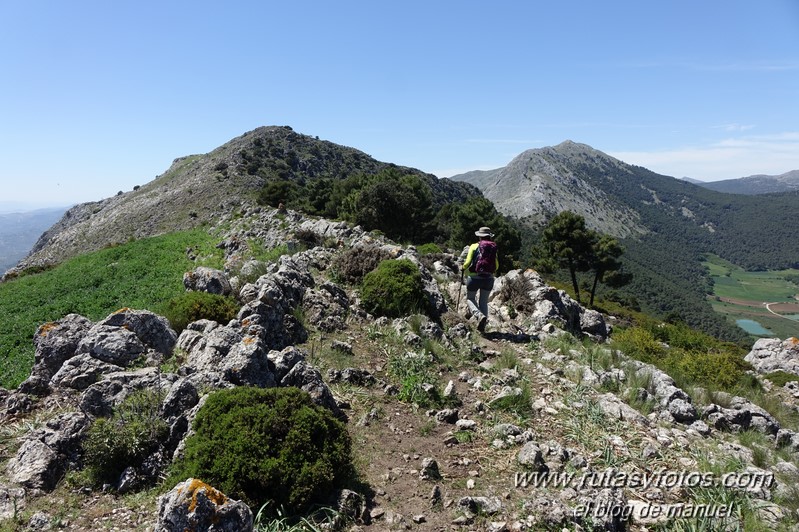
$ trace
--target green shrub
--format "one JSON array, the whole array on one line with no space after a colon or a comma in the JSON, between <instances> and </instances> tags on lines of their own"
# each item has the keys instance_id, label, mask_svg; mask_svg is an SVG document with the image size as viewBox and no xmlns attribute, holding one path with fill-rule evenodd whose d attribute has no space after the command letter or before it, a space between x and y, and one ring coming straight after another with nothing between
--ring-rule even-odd
<instances>
[{"instance_id":1,"label":"green shrub","mask_svg":"<svg viewBox=\"0 0 799 532\"><path fill-rule=\"evenodd\" d=\"M308 509L311 504L323 502L333 490L352 478L351 443L345 426L329 411L314 404L307 393L293 387L264 389L248 387L219 390L210 395L193 422L194 434L187 439L183 458L173 465L171 478L177 481L191 477L203 479L228 495L242 500L255 509L269 502L291 514L298 514Z\"/></svg>"},{"instance_id":2,"label":"green shrub","mask_svg":"<svg viewBox=\"0 0 799 532\"><path fill-rule=\"evenodd\" d=\"M664 348L658 341L652 333L645 329L638 327L632 327L627 329L619 331L614 334L613 341L614 348L618 349L630 357L649 363L653 363L662 355Z\"/></svg>"},{"instance_id":3,"label":"green shrub","mask_svg":"<svg viewBox=\"0 0 799 532\"><path fill-rule=\"evenodd\" d=\"M666 358L664 370L673 377L677 374L691 383L729 391L743 379L747 365L744 360L735 354L728 352L696 351L687 351L676 350Z\"/></svg>"},{"instance_id":4,"label":"green shrub","mask_svg":"<svg viewBox=\"0 0 799 532\"><path fill-rule=\"evenodd\" d=\"M433 243L428 243L417 246L417 251L419 255L439 254L443 253L441 249L437 244Z\"/></svg>"},{"instance_id":5,"label":"green shrub","mask_svg":"<svg viewBox=\"0 0 799 532\"><path fill-rule=\"evenodd\" d=\"M765 375L764 377L772 382L776 386L780 387L784 386L789 382L795 381L799 381L799 377L795 374L779 370L780 371L775 371Z\"/></svg>"},{"instance_id":6,"label":"green shrub","mask_svg":"<svg viewBox=\"0 0 799 532\"><path fill-rule=\"evenodd\" d=\"M239 306L232 297L197 291L190 291L174 297L167 303L164 314L174 329L179 333L184 330L189 323L202 319L209 319L225 325L238 314Z\"/></svg>"},{"instance_id":7,"label":"green shrub","mask_svg":"<svg viewBox=\"0 0 799 532\"><path fill-rule=\"evenodd\" d=\"M396 260L390 259L380 263L376 270L369 273L364 277L361 288L361 297L364 308L370 313L394 318L411 314L425 309L426 301L420 272L416 265L409 260L405 259Z\"/></svg>"},{"instance_id":8,"label":"green shrub","mask_svg":"<svg viewBox=\"0 0 799 532\"><path fill-rule=\"evenodd\" d=\"M115 484L126 467L141 465L142 461L155 451L160 443L168 434L168 426L160 415L161 393L145 389L133 393L118 406L110 417L96 419L89 430L83 444L84 462L90 481L95 485L106 483Z\"/></svg>"}]
</instances>

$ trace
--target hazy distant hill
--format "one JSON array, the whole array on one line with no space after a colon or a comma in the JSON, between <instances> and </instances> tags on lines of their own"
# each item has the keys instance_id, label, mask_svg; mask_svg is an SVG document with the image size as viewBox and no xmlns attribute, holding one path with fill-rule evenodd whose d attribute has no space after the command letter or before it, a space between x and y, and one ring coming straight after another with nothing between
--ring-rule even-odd
<instances>
[{"instance_id":1,"label":"hazy distant hill","mask_svg":"<svg viewBox=\"0 0 799 532\"><path fill-rule=\"evenodd\" d=\"M25 212L9 213L0 213L0 276L8 269L14 266L29 252L40 235L56 222L65 212L66 208L50 208Z\"/></svg>"},{"instance_id":2,"label":"hazy distant hill","mask_svg":"<svg viewBox=\"0 0 799 532\"><path fill-rule=\"evenodd\" d=\"M710 182L700 182L699 185L712 190L736 194L754 195L761 194L785 192L799 190L799 170L795 170L779 175L754 175L736 179L732 179Z\"/></svg>"}]
</instances>

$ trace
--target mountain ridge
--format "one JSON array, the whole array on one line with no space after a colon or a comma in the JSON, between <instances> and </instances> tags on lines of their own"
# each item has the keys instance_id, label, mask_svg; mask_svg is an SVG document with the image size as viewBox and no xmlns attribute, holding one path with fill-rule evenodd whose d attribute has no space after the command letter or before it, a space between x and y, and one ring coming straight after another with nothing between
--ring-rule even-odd
<instances>
[{"instance_id":1,"label":"mountain ridge","mask_svg":"<svg viewBox=\"0 0 799 532\"><path fill-rule=\"evenodd\" d=\"M700 182L699 185L712 190L736 194L756 195L762 194L786 192L799 190L799 170L794 170L778 175L774 175L758 174L735 179L731 179L709 182Z\"/></svg>"},{"instance_id":2,"label":"mountain ridge","mask_svg":"<svg viewBox=\"0 0 799 532\"><path fill-rule=\"evenodd\" d=\"M95 250L129 240L197 227L214 221L230 210L235 210L243 198L253 198L268 179L282 179L302 182L323 177L342 177L354 173L375 173L384 168L397 168L420 177L432 187L434 204L439 207L451 199L479 196L480 192L470 185L436 177L418 170L378 161L359 150L294 132L289 126L263 126L238 136L208 153L178 157L167 170L148 183L99 201L83 203L68 210L61 219L41 236L29 254L17 265L18 269L51 265L81 253Z\"/></svg>"}]
</instances>

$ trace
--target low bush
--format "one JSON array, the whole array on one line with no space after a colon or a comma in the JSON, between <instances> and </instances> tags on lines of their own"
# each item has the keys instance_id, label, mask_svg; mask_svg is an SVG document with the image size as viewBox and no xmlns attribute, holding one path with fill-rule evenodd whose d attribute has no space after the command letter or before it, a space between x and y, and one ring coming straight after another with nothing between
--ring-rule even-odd
<instances>
[{"instance_id":1,"label":"low bush","mask_svg":"<svg viewBox=\"0 0 799 532\"><path fill-rule=\"evenodd\" d=\"M509 280L506 276L500 292L500 297L514 310L518 312L532 313L535 309L535 303L530 296L530 292L532 289L531 281L522 275L518 275Z\"/></svg>"},{"instance_id":2,"label":"low bush","mask_svg":"<svg viewBox=\"0 0 799 532\"><path fill-rule=\"evenodd\" d=\"M417 266L407 259L394 260L390 259L380 263L376 270L370 272L364 277L361 287L361 296L364 309L373 314L394 318L404 316L425 310L427 305L420 272Z\"/></svg>"},{"instance_id":3,"label":"low bush","mask_svg":"<svg viewBox=\"0 0 799 532\"><path fill-rule=\"evenodd\" d=\"M92 484L99 486L105 483L115 484L124 470L129 466L137 467L158 448L159 443L167 437L169 428L160 414L161 393L145 389L133 393L118 406L110 417L96 419L89 429L83 444L84 460L85 469Z\"/></svg>"},{"instance_id":4,"label":"low bush","mask_svg":"<svg viewBox=\"0 0 799 532\"><path fill-rule=\"evenodd\" d=\"M419 255L442 254L442 250L437 244L433 243L428 243L417 246L417 251Z\"/></svg>"},{"instance_id":5,"label":"low bush","mask_svg":"<svg viewBox=\"0 0 799 532\"><path fill-rule=\"evenodd\" d=\"M170 479L177 481L190 477L201 478L230 496L244 501L254 509L268 503L291 514L300 514L316 503L322 503L336 489L352 479L351 444L346 428L330 411L314 404L307 393L293 387L264 389L248 386L218 391L210 395L193 422L194 434L186 440L184 457L174 464Z\"/></svg>"},{"instance_id":6,"label":"low bush","mask_svg":"<svg viewBox=\"0 0 799 532\"><path fill-rule=\"evenodd\" d=\"M374 270L383 261L389 258L388 252L378 247L353 247L342 253L334 260L331 268L335 273L337 280L354 285L360 284L366 274Z\"/></svg>"},{"instance_id":7,"label":"low bush","mask_svg":"<svg viewBox=\"0 0 799 532\"><path fill-rule=\"evenodd\" d=\"M795 374L780 370L767 374L763 376L770 381L776 386L782 387L789 382L799 381L799 377Z\"/></svg>"},{"instance_id":8,"label":"low bush","mask_svg":"<svg viewBox=\"0 0 799 532\"><path fill-rule=\"evenodd\" d=\"M179 333L184 330L189 323L202 319L212 320L222 324L227 324L231 319L235 318L239 310L239 304L231 297L197 291L190 291L172 298L166 305L164 313L174 330Z\"/></svg>"},{"instance_id":9,"label":"low bush","mask_svg":"<svg viewBox=\"0 0 799 532\"><path fill-rule=\"evenodd\" d=\"M638 327L633 327L616 332L613 337L613 346L629 356L648 363L654 363L661 357L665 350L665 348L655 337L652 333L645 329Z\"/></svg>"}]
</instances>

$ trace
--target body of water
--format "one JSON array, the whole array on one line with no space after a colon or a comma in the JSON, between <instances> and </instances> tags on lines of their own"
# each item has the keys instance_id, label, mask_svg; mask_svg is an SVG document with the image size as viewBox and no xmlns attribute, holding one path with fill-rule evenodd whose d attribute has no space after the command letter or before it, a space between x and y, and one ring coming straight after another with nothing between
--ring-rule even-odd
<instances>
[{"instance_id":1,"label":"body of water","mask_svg":"<svg viewBox=\"0 0 799 532\"><path fill-rule=\"evenodd\" d=\"M799 321L799 314L787 314L783 316L793 320Z\"/></svg>"},{"instance_id":2,"label":"body of water","mask_svg":"<svg viewBox=\"0 0 799 532\"><path fill-rule=\"evenodd\" d=\"M736 319L736 324L750 334L760 336L773 336L773 333L766 329L759 323L756 321L748 319Z\"/></svg>"}]
</instances>

